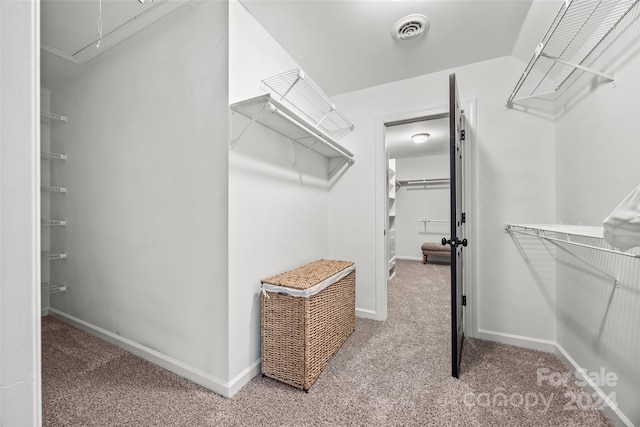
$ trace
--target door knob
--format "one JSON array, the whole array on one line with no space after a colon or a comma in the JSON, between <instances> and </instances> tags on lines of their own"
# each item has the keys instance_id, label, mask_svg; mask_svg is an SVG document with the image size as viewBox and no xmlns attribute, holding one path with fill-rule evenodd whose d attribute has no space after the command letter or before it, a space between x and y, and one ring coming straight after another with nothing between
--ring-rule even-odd
<instances>
[{"instance_id":1,"label":"door knob","mask_svg":"<svg viewBox=\"0 0 640 427\"><path fill-rule=\"evenodd\" d=\"M461 240L456 237L453 244L451 240L450 239L442 238L441 243L444 246L449 245L457 247L461 245L464 247L467 247L468 243L467 239L465 238Z\"/></svg>"}]
</instances>

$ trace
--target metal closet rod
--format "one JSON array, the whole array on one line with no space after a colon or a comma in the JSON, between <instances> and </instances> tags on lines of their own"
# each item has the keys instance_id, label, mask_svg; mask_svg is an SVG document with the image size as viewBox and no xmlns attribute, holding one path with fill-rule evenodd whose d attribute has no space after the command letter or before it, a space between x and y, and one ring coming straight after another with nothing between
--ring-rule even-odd
<instances>
[{"instance_id":1,"label":"metal closet rod","mask_svg":"<svg viewBox=\"0 0 640 427\"><path fill-rule=\"evenodd\" d=\"M544 229L537 229L524 227L520 227L516 225L507 224L505 228L507 232L510 232L535 237L549 241L553 243L561 243L581 247L587 248L609 253L626 256L632 258L640 259L640 254L634 254L586 244L575 242L567 239L563 239L547 236ZM547 231L554 234L563 234L572 235L572 232L552 231ZM522 231L515 228L524 228L524 230L529 230L532 232ZM592 236L584 236L587 237L596 238Z\"/></svg>"},{"instance_id":2,"label":"metal closet rod","mask_svg":"<svg viewBox=\"0 0 640 427\"><path fill-rule=\"evenodd\" d=\"M397 182L399 182L401 186L408 185L421 185L438 184L442 184L449 183L451 179L447 178L436 178L434 179L411 180L401 180Z\"/></svg>"},{"instance_id":3,"label":"metal closet rod","mask_svg":"<svg viewBox=\"0 0 640 427\"><path fill-rule=\"evenodd\" d=\"M283 112L269 101L267 103L267 107L270 112L278 114L281 117L308 133L314 137L318 140L331 148L347 160L351 164L355 163L351 153L349 153L327 140L316 131L304 125L293 119L287 114Z\"/></svg>"}]
</instances>

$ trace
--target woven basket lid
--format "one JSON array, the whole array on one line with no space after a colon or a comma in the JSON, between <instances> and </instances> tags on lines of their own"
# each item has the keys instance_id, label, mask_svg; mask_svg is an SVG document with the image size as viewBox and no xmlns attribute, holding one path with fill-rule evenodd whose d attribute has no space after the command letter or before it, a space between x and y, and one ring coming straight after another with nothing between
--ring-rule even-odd
<instances>
[{"instance_id":1,"label":"woven basket lid","mask_svg":"<svg viewBox=\"0 0 640 427\"><path fill-rule=\"evenodd\" d=\"M321 259L297 268L262 280L261 283L267 283L273 285L302 290L307 289L323 281L345 269L353 265L355 263L348 261L329 260Z\"/></svg>"}]
</instances>

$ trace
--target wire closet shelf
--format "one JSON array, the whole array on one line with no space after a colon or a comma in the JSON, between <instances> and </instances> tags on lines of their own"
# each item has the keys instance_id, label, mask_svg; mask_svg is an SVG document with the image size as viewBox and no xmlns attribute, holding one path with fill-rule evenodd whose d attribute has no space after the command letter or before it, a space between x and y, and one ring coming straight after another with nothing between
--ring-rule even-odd
<instances>
[{"instance_id":1,"label":"wire closet shelf","mask_svg":"<svg viewBox=\"0 0 640 427\"><path fill-rule=\"evenodd\" d=\"M50 294L56 293L65 292L67 288L67 285L63 283L58 283L49 281L47 282L42 282L41 285L41 289L46 292Z\"/></svg>"},{"instance_id":2,"label":"wire closet shelf","mask_svg":"<svg viewBox=\"0 0 640 427\"><path fill-rule=\"evenodd\" d=\"M328 174L329 179L340 169L341 165L354 163L353 154L345 148L340 145L328 135L315 127L301 116L277 101L269 94L259 96L233 104L229 107L234 111L246 117L250 121L231 142L231 149L253 123L259 123L266 127L300 145L325 157L330 161L334 159L342 159L343 163L338 163Z\"/></svg>"},{"instance_id":3,"label":"wire closet shelf","mask_svg":"<svg viewBox=\"0 0 640 427\"><path fill-rule=\"evenodd\" d=\"M354 125L337 109L335 105L313 81L309 76L299 69L294 69L262 80L263 84L267 87L278 101L290 106L303 116L318 129L330 136L337 139L354 129Z\"/></svg>"},{"instance_id":4,"label":"wire closet shelf","mask_svg":"<svg viewBox=\"0 0 640 427\"><path fill-rule=\"evenodd\" d=\"M616 249L605 241L603 235L604 227L584 226L553 224L505 224L505 231L508 233L534 237L551 244L560 250L594 269L604 276L609 278L615 286L619 285L618 277L611 274L601 268L588 258L581 255L578 251L579 247L597 251L604 253L614 254L637 259L640 259L640 254L637 250L628 252L623 252Z\"/></svg>"},{"instance_id":5,"label":"wire closet shelf","mask_svg":"<svg viewBox=\"0 0 640 427\"><path fill-rule=\"evenodd\" d=\"M637 4L640 0L565 0L562 6L525 69L508 99L506 105L509 109L513 107L514 102L534 97L539 97L556 94L573 73L579 69L596 75L610 81L614 81L614 77L583 65L587 59L599 48Z\"/></svg>"},{"instance_id":6,"label":"wire closet shelf","mask_svg":"<svg viewBox=\"0 0 640 427\"><path fill-rule=\"evenodd\" d=\"M269 93L229 105L232 110L249 119L249 122L232 140L230 145L232 149L253 123L258 123L302 146L323 156L328 160L327 178L331 179L346 165L350 166L355 162L353 153L338 143L337 139L355 128L353 124L342 114L322 91L300 69L294 69L261 81L269 88Z\"/></svg>"},{"instance_id":7,"label":"wire closet shelf","mask_svg":"<svg viewBox=\"0 0 640 427\"><path fill-rule=\"evenodd\" d=\"M640 259L640 254L632 252L623 252L614 248L604 241L603 232L603 227L582 226L554 224L505 224L505 232L513 233L535 237L554 243L558 243L587 248L633 258ZM597 244L589 244L580 242L581 238L589 238L599 243Z\"/></svg>"}]
</instances>

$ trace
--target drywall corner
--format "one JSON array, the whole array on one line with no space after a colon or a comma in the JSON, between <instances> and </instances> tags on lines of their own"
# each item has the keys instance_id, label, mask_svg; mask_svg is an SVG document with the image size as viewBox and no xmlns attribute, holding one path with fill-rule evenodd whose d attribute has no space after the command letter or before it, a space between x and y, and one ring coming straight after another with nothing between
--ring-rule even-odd
<instances>
[{"instance_id":1,"label":"drywall corner","mask_svg":"<svg viewBox=\"0 0 640 427\"><path fill-rule=\"evenodd\" d=\"M616 401L610 398L611 394L607 395L600 386L566 351L560 344L556 343L555 353L563 363L574 375L577 381L584 384L584 387L588 390L588 394L600 405L604 411L614 423L618 427L634 427L633 423L619 408Z\"/></svg>"}]
</instances>

